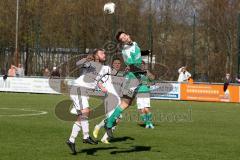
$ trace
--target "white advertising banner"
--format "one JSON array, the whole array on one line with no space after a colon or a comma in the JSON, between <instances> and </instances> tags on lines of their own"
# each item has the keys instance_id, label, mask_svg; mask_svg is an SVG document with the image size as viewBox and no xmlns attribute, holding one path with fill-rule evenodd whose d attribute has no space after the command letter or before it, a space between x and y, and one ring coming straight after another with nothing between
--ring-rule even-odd
<instances>
[{"instance_id":1,"label":"white advertising banner","mask_svg":"<svg viewBox=\"0 0 240 160\"><path fill-rule=\"evenodd\" d=\"M156 83L156 84L150 87L151 91L151 99L167 99L180 100L180 84L178 83Z\"/></svg>"},{"instance_id":2,"label":"white advertising banner","mask_svg":"<svg viewBox=\"0 0 240 160\"><path fill-rule=\"evenodd\" d=\"M19 92L38 93L47 93L56 94L60 94L61 79L52 80L50 80L55 82L51 82L51 86L50 88L49 79L43 78L23 78L13 77L9 77L5 80L4 81L2 77L0 77L0 91ZM54 87L52 86L53 84L54 86Z\"/></svg>"},{"instance_id":3,"label":"white advertising banner","mask_svg":"<svg viewBox=\"0 0 240 160\"><path fill-rule=\"evenodd\" d=\"M46 78L27 78L9 77L5 80L3 80L3 77L0 77L0 91L18 92L37 93L43 93L56 94L67 93L72 82L72 79L64 79L66 80L60 79L52 79L50 80ZM180 98L180 84L176 83L157 83L149 88L151 88L151 99L168 99L179 100ZM99 89L98 91L95 92L99 92Z\"/></svg>"}]
</instances>

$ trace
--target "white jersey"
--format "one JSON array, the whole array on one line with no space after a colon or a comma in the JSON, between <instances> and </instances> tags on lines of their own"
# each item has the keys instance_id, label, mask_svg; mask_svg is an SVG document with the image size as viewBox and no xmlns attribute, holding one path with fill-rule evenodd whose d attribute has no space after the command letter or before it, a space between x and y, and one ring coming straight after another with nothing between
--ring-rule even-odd
<instances>
[{"instance_id":1,"label":"white jersey","mask_svg":"<svg viewBox=\"0 0 240 160\"><path fill-rule=\"evenodd\" d=\"M73 101L73 108L71 111L72 114L78 114L78 111L89 107L88 98L89 100L89 94L87 90L90 89L96 89L97 87L98 82L106 75L109 75L110 73L111 68L109 66L105 66L99 63L91 61L89 62L85 60L87 59L81 59L78 63L77 61L77 65L82 65L80 77L73 81L72 88L71 86L70 93L70 97Z\"/></svg>"},{"instance_id":2,"label":"white jersey","mask_svg":"<svg viewBox=\"0 0 240 160\"><path fill-rule=\"evenodd\" d=\"M116 105L120 104L120 97L122 96L121 93L122 88L122 84L125 78L117 75L118 71L117 73L116 70L112 69L111 72L111 74L105 82L104 80L104 87L107 89L108 93L107 97L105 99L105 112L108 113L113 110L116 106Z\"/></svg>"},{"instance_id":3,"label":"white jersey","mask_svg":"<svg viewBox=\"0 0 240 160\"><path fill-rule=\"evenodd\" d=\"M108 91L109 92L115 94L119 97L121 96L121 89L124 79L124 77L123 76L119 76L117 71L113 69L111 69L110 76L109 74L106 79L106 76L102 78L103 83L104 81L104 86Z\"/></svg>"},{"instance_id":4,"label":"white jersey","mask_svg":"<svg viewBox=\"0 0 240 160\"><path fill-rule=\"evenodd\" d=\"M82 73L79 78L78 78L73 82L73 86L86 87L84 88L94 89L97 87L97 83L102 80L103 77L110 74L111 70L111 69L109 66L103 65L97 62L92 61L88 62L87 63L86 59L82 59L84 60L80 60L77 64L78 66L79 64L83 65L81 69L82 69Z\"/></svg>"}]
</instances>

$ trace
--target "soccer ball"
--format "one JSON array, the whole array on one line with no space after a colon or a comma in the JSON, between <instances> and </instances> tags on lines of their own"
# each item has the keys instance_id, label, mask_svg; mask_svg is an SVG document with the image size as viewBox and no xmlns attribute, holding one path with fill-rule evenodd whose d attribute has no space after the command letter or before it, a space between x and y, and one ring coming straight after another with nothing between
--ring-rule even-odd
<instances>
[{"instance_id":1,"label":"soccer ball","mask_svg":"<svg viewBox=\"0 0 240 160\"><path fill-rule=\"evenodd\" d=\"M103 9L106 14L113 14L115 11L115 7L116 7L115 3L111 2L109 2L105 4Z\"/></svg>"}]
</instances>

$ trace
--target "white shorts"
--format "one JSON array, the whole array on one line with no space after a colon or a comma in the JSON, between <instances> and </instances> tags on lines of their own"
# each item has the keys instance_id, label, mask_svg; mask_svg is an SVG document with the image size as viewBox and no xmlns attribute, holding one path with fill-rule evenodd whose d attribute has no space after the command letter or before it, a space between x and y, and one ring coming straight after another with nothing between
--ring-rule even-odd
<instances>
[{"instance_id":1,"label":"white shorts","mask_svg":"<svg viewBox=\"0 0 240 160\"><path fill-rule=\"evenodd\" d=\"M106 118L109 118L112 114L114 111L114 109L110 111L111 112L106 113Z\"/></svg>"},{"instance_id":2,"label":"white shorts","mask_svg":"<svg viewBox=\"0 0 240 160\"><path fill-rule=\"evenodd\" d=\"M137 109L142 109L148 107L150 107L150 97L149 93L137 93L136 97Z\"/></svg>"},{"instance_id":3,"label":"white shorts","mask_svg":"<svg viewBox=\"0 0 240 160\"><path fill-rule=\"evenodd\" d=\"M72 99L73 103L73 108L74 108L79 111L83 109L85 109L89 107L89 101L88 103L89 97L90 96L88 96L85 88L75 87L73 86L70 91L70 98Z\"/></svg>"}]
</instances>

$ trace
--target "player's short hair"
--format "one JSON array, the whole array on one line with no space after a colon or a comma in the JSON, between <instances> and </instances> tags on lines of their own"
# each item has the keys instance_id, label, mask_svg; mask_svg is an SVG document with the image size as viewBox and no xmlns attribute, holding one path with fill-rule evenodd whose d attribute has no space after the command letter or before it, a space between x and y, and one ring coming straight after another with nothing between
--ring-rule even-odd
<instances>
[{"instance_id":1,"label":"player's short hair","mask_svg":"<svg viewBox=\"0 0 240 160\"><path fill-rule=\"evenodd\" d=\"M119 38L121 34L126 33L124 34L128 34L124 31L118 31L115 36L116 40L119 42L120 42Z\"/></svg>"},{"instance_id":2,"label":"player's short hair","mask_svg":"<svg viewBox=\"0 0 240 160\"><path fill-rule=\"evenodd\" d=\"M104 51L104 52L106 51L102 48L96 48L95 50L94 48L93 55L96 55L98 51Z\"/></svg>"},{"instance_id":3,"label":"player's short hair","mask_svg":"<svg viewBox=\"0 0 240 160\"><path fill-rule=\"evenodd\" d=\"M115 57L114 59L113 57L112 63L112 65L114 61L119 60L121 62L122 62L121 58L117 57Z\"/></svg>"}]
</instances>

